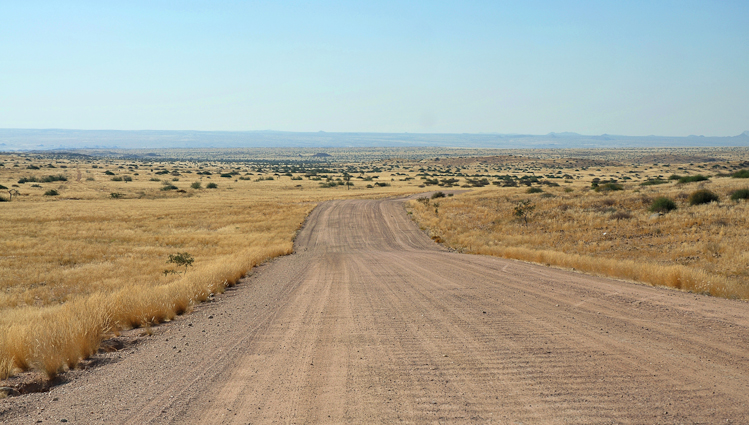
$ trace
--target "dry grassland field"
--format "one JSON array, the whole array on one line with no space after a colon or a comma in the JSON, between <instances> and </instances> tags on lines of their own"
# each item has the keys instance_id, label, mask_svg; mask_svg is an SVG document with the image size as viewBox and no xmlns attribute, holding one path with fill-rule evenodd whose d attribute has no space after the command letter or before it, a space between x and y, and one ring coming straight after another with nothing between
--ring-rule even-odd
<instances>
[{"instance_id":1,"label":"dry grassland field","mask_svg":"<svg viewBox=\"0 0 749 425\"><path fill-rule=\"evenodd\" d=\"M334 198L381 197L420 191L410 182L391 181L378 168L353 166L318 164L307 167L277 163L162 162L23 155L0 155L0 197L0 305L0 380L24 370L38 370L51 377L68 368L72 368L99 348L101 340L124 329L150 326L173 318L234 283L255 265L271 257L292 253L295 234L318 201ZM188 267L168 262L169 256L186 252L195 261Z\"/></svg>"},{"instance_id":2,"label":"dry grassland field","mask_svg":"<svg viewBox=\"0 0 749 425\"><path fill-rule=\"evenodd\" d=\"M388 151L395 159L379 159L368 150L364 161L356 161L356 152L348 152L344 162L326 156L254 160L233 149L230 162L213 151L206 161L195 160L195 152L170 152L174 160L158 159L143 151L129 158L79 155L0 154L0 366L0 380L24 371L37 371L50 378L72 367L98 350L102 340L125 329L150 326L170 320L231 285L262 261L293 252L293 239L307 216L320 201L337 198L373 198L461 188L468 193L411 201L407 207L414 220L435 240L459 251L513 258L722 297L749 299L749 242L748 225L749 149L736 148L604 151L518 151L514 152L430 151L435 157L410 157L404 152ZM167 263L171 256L187 253L177 263Z\"/></svg>"}]
</instances>

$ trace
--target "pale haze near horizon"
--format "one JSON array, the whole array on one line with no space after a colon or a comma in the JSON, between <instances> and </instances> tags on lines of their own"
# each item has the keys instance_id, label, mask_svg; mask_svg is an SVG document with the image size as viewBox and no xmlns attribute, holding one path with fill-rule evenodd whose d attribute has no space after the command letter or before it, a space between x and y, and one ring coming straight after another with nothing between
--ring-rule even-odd
<instances>
[{"instance_id":1,"label":"pale haze near horizon","mask_svg":"<svg viewBox=\"0 0 749 425\"><path fill-rule=\"evenodd\" d=\"M65 2L5 1L0 8L0 128L140 129L233 131L270 129L284 131L469 133L488 132L538 134L569 131L585 134L733 136L749 129L749 2L578 2L573 7L564 2L542 1L510 5L497 2L348 2Z\"/></svg>"}]
</instances>

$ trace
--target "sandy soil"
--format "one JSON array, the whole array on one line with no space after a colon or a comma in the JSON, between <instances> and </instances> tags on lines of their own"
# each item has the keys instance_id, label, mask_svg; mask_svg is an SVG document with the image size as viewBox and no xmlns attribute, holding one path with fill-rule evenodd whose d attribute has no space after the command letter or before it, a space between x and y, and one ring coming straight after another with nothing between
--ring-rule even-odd
<instances>
[{"instance_id":1,"label":"sandy soil","mask_svg":"<svg viewBox=\"0 0 749 425\"><path fill-rule=\"evenodd\" d=\"M599 278L514 261L451 253L431 241L407 218L400 201L355 201L325 202L313 212L297 240L297 253L264 265L235 288L173 322L154 328L154 335L120 350L98 355L93 366L49 391L0 400L0 423L222 423L399 423L749 423L749 304Z\"/></svg>"}]
</instances>

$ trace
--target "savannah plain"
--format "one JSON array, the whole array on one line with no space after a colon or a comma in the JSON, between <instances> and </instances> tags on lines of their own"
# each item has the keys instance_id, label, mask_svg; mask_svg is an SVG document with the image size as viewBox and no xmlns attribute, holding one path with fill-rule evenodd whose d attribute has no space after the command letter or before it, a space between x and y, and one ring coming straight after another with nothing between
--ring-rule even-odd
<instances>
[{"instance_id":1,"label":"savannah plain","mask_svg":"<svg viewBox=\"0 0 749 425\"><path fill-rule=\"evenodd\" d=\"M749 293L749 242L747 215L749 191L749 151L745 148L695 149L514 151L436 151L417 157L401 152L359 155L355 151L331 152L332 156L246 158L241 152L199 160L178 150L164 160L143 154L135 157L21 154L0 154L0 266L0 386L7 388L0 396L30 391L29 382L54 382L91 358L122 349L107 342L126 334L144 340L164 338L182 317L190 317L271 258L293 254L299 231L298 258L319 249L320 264L339 264L323 254L329 251L355 262L366 255L379 261L381 271L400 265L385 241L368 251L356 244L347 249L325 245L335 240L368 241L373 236L330 233L327 240L303 226L310 217L330 232L360 212L371 222L403 229L405 224L387 219L402 214L415 222L410 225L444 247L397 234L393 238L407 253L436 250L455 261L475 262L476 269L493 266L477 254L540 264L533 272L517 272L508 284L515 292L524 290L524 279L538 279L547 270L572 282L576 277L592 291L629 291L660 299L675 290L705 304L717 296L726 312L744 311ZM549 325L514 322L508 311L507 319L454 335L473 343L465 350L491 355L477 348L508 320L518 329L533 333ZM597 423L577 401L564 398L565 417ZM282 304L267 320L298 303L306 313L312 312L290 291L288 299L268 297ZM426 300L443 287L420 290L418 280L409 280L412 300ZM727 417L736 418L749 411L735 393ZM637 319L642 328L657 327L666 311ZM464 369L451 370L454 379L487 364L473 358ZM662 352L681 346L683 356L693 356L674 330L664 339L678 341ZM463 311L465 301L492 303L475 294L453 301L456 311ZM362 201L407 196L409 200L372 207ZM382 301L378 313L387 310L384 295L359 294L372 305ZM367 419L333 408L338 423ZM454 405L451 415L428 418L473 421ZM543 420L536 410L516 408L515 417ZM635 405L629 410L618 412L619 421L637 423ZM747 337L743 321L729 333L737 343ZM326 282L357 281L348 268ZM723 341L704 352L741 349L730 341ZM170 256L187 253L194 263L169 263ZM391 416L369 416L375 420L409 418L407 410ZM344 292L331 299L354 308ZM584 345L591 335L581 332L571 338ZM415 306L425 317L431 304L425 301ZM606 305L581 315L606 315ZM555 304L581 305L570 295ZM645 397L636 402L650 413L652 405ZM541 352L531 351L517 361L531 361ZM545 307L544 322L554 322L556 316ZM379 272L361 263L360 268L376 278ZM696 409L711 399L700 392ZM626 317L625 307L613 306L611 311ZM300 331L309 323L300 316L296 322ZM698 369L691 377L695 383L704 378ZM443 323L446 334L461 328ZM425 281L441 279L422 270ZM733 361L739 366L746 361L746 352ZM503 298L498 296L493 310L500 311ZM13 420L13 406L2 410ZM472 417L487 419L486 409ZM526 299L516 298L514 306L524 305ZM388 286L382 294L400 292ZM286 363L298 361L286 353ZM414 322L400 323L407 331ZM730 393L741 385L722 388ZM428 416L410 417L420 423ZM636 283L672 289L653 289ZM312 354L299 351L300 360ZM616 379L626 379L626 368ZM611 281L584 275L619 279ZM542 290L533 296L545 299ZM492 312L487 306L480 317Z\"/></svg>"}]
</instances>

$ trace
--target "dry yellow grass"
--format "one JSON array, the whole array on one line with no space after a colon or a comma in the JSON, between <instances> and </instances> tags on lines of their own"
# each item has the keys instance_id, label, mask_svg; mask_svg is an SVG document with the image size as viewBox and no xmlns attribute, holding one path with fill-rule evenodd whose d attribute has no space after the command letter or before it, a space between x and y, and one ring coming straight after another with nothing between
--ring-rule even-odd
<instances>
[{"instance_id":1,"label":"dry yellow grass","mask_svg":"<svg viewBox=\"0 0 749 425\"><path fill-rule=\"evenodd\" d=\"M357 182L353 188L321 188L318 180L295 180L267 170L258 172L245 165L213 163L159 163L147 165L117 160L84 161L0 155L0 184L21 191L11 202L0 203L0 328L0 380L23 370L36 369L51 377L96 352L102 339L118 330L154 324L168 320L236 282L254 266L270 258L292 252L294 235L318 201L331 198L384 196L414 191L415 187L395 182L389 187L367 189ZM196 261L185 273L165 274L164 270L176 268L166 262L169 254L188 251ZM29 176L39 177L66 174L68 181L17 184L18 179ZM220 178L221 173L239 169L243 172L231 178ZM163 191L164 180L185 192ZM133 181L111 181L117 176L129 176ZM204 189L209 181L219 184L217 189ZM50 188L59 191L58 196L44 196ZM202 189L191 189L193 182L200 182ZM171 173L157 174L162 166ZM211 176L195 174L211 170ZM273 176L274 180L256 180Z\"/></svg>"},{"instance_id":2,"label":"dry yellow grass","mask_svg":"<svg viewBox=\"0 0 749 425\"><path fill-rule=\"evenodd\" d=\"M410 203L409 208L418 223L435 238L456 249L466 252L491 255L571 268L596 274L731 298L749 299L749 204L745 201L735 202L728 199L733 190L749 187L749 180L715 176L706 182L682 184L670 183L641 187L647 173L650 178L676 171L694 174L717 164L692 164L679 167L673 164L641 167L599 166L595 170L567 169L562 172L578 175L577 179L555 179L559 186L532 185L543 188L543 192L530 194L527 187L486 187L453 197ZM687 201L688 195L699 188L706 188L718 194L721 199L718 203L690 206ZM679 209L659 216L647 211L653 199L660 196L671 197L677 204ZM596 192L590 189L592 179L616 176L624 187L622 191ZM528 216L528 224L513 213L519 203L526 200L535 208ZM547 164L534 170L540 176L560 170ZM628 172L642 178L622 180L621 176ZM735 162L726 164L726 168L738 168ZM473 164L473 171L484 166Z\"/></svg>"}]
</instances>

